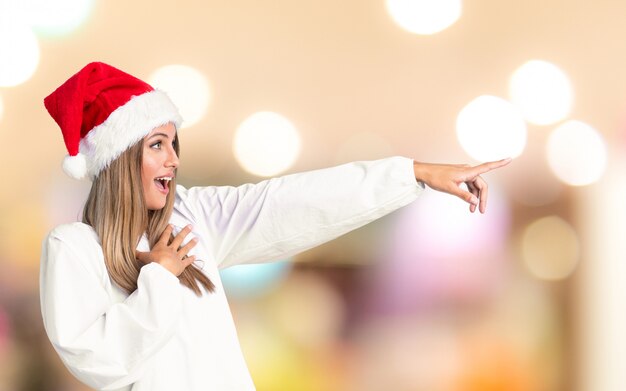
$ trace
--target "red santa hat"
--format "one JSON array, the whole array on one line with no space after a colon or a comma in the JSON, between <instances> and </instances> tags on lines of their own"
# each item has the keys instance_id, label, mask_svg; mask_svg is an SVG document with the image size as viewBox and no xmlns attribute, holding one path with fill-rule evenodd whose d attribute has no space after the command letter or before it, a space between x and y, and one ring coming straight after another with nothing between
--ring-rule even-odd
<instances>
[{"instance_id":1,"label":"red santa hat","mask_svg":"<svg viewBox=\"0 0 626 391\"><path fill-rule=\"evenodd\" d=\"M99 62L94 62L87 65L44 99L45 107L61 129L68 154L63 163L63 169L69 176L79 179L88 175L92 180L124 151L139 141L153 129L171 122L178 128L183 121L176 107L164 92L155 89L145 82L109 65Z\"/></svg>"}]
</instances>

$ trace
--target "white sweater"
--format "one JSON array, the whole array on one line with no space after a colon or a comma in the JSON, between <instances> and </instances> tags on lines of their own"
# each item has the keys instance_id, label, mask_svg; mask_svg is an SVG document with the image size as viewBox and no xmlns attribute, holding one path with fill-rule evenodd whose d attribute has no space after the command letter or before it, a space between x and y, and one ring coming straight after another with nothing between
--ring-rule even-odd
<instances>
[{"instance_id":1,"label":"white sweater","mask_svg":"<svg viewBox=\"0 0 626 391\"><path fill-rule=\"evenodd\" d=\"M218 269L237 264L264 262L282 259L330 240L370 222L415 200L424 187L414 179L412 160L400 156L375 161L351 163L331 168L290 175L238 187L176 187L176 201L170 221L176 232L188 224L194 225L192 235L200 240L189 255L196 255L204 271L216 286L216 292L198 297L165 268L153 262L140 270L137 290L128 295L111 280L107 272L99 239L92 227L78 222L57 226L43 241L40 281L42 314L46 331L54 347L69 370L84 383L98 390L171 391L249 391L255 388L242 354ZM139 243L138 250L148 251L145 236Z\"/></svg>"}]
</instances>

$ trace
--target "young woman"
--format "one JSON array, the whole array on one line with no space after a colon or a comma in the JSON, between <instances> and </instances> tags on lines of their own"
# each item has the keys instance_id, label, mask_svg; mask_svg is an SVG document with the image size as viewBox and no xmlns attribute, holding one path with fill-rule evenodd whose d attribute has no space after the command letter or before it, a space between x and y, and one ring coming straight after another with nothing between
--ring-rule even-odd
<instances>
[{"instance_id":1,"label":"young woman","mask_svg":"<svg viewBox=\"0 0 626 391\"><path fill-rule=\"evenodd\" d=\"M65 365L80 381L99 390L255 390L242 355L218 270L233 265L282 259L332 239L372 221L415 200L425 185L458 196L470 204L470 211L486 211L487 185L479 175L509 163L509 159L475 166L424 164L402 157L354 163L233 187L197 187L188 189L176 185L179 148L177 130L182 119L166 95L134 77L103 63L90 63L44 99L46 107L61 129L69 154L64 163L65 172L77 179L88 175L93 183L84 208L83 221L55 227L43 242L41 266L41 305L46 332ZM458 186L466 182L469 192Z\"/></svg>"}]
</instances>

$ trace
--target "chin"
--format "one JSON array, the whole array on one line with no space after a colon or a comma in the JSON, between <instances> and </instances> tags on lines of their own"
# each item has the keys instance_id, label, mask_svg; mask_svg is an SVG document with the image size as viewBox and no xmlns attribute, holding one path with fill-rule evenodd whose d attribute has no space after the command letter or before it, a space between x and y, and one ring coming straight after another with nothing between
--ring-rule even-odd
<instances>
[{"instance_id":1,"label":"chin","mask_svg":"<svg viewBox=\"0 0 626 391\"><path fill-rule=\"evenodd\" d=\"M147 207L148 210L160 210L164 208L166 204L166 200L162 201L164 202L156 202L148 204Z\"/></svg>"}]
</instances>

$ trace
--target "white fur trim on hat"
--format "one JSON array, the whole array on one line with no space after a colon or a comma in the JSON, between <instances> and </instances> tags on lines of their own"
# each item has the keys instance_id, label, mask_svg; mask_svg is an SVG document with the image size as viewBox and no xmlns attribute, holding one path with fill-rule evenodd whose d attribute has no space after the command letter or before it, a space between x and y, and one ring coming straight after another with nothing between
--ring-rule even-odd
<instances>
[{"instance_id":1,"label":"white fur trim on hat","mask_svg":"<svg viewBox=\"0 0 626 391\"><path fill-rule=\"evenodd\" d=\"M63 163L63 169L65 173L71 177L76 179L80 179L84 178L87 173L87 162L85 156L81 153L79 153L75 156L65 156Z\"/></svg>"},{"instance_id":2,"label":"white fur trim on hat","mask_svg":"<svg viewBox=\"0 0 626 391\"><path fill-rule=\"evenodd\" d=\"M81 140L79 148L80 152L85 155L87 164L87 172L92 179L96 177L101 170L105 168L122 153L140 140L155 128L171 122L179 129L182 119L176 107L165 93L157 89L131 98L127 103L113 111L105 121L88 132L87 136Z\"/></svg>"}]
</instances>

